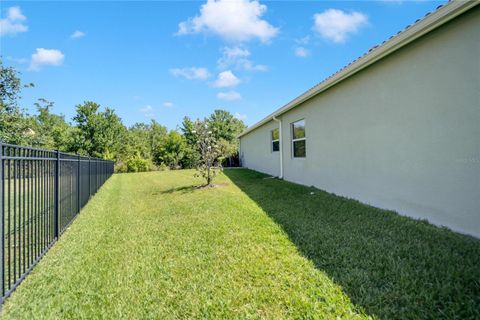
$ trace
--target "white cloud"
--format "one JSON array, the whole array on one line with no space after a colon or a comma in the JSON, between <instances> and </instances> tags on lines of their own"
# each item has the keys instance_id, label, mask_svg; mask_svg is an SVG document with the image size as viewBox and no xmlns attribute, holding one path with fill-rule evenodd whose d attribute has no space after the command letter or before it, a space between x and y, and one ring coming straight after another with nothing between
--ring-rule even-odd
<instances>
[{"instance_id":1,"label":"white cloud","mask_svg":"<svg viewBox=\"0 0 480 320\"><path fill-rule=\"evenodd\" d=\"M164 107L168 108L172 108L174 106L173 102L167 101L166 100L163 104Z\"/></svg>"},{"instance_id":2,"label":"white cloud","mask_svg":"<svg viewBox=\"0 0 480 320\"><path fill-rule=\"evenodd\" d=\"M242 62L241 66L244 70L251 71L265 72L268 71L268 67L266 65L260 64L255 64L251 61L250 60L246 60Z\"/></svg>"},{"instance_id":3,"label":"white cloud","mask_svg":"<svg viewBox=\"0 0 480 320\"><path fill-rule=\"evenodd\" d=\"M268 67L264 65L259 64L255 64L249 59L250 53L248 49L237 46L233 47L226 47L222 48L222 54L221 58L217 62L218 68L223 70L233 66L234 68L249 71L267 71Z\"/></svg>"},{"instance_id":4,"label":"white cloud","mask_svg":"<svg viewBox=\"0 0 480 320\"><path fill-rule=\"evenodd\" d=\"M237 41L241 42L253 39L258 39L262 42L267 43L278 33L278 29L274 27L261 18L267 10L267 6L259 3L259 1L241 0L231 1L233 0L209 0L200 7L200 14L179 24L179 29L177 34L181 35L188 34L193 34L205 32L216 34L229 41Z\"/></svg>"},{"instance_id":5,"label":"white cloud","mask_svg":"<svg viewBox=\"0 0 480 320\"><path fill-rule=\"evenodd\" d=\"M14 35L18 33L28 31L28 26L25 25L24 22L26 18L22 13L20 7L16 6L15 7L11 7L7 9L7 13L6 18L0 19L0 36L9 35Z\"/></svg>"},{"instance_id":6,"label":"white cloud","mask_svg":"<svg viewBox=\"0 0 480 320\"><path fill-rule=\"evenodd\" d=\"M73 32L70 37L71 38L75 39L78 38L84 37L86 34L84 32L77 30Z\"/></svg>"},{"instance_id":7,"label":"white cloud","mask_svg":"<svg viewBox=\"0 0 480 320\"><path fill-rule=\"evenodd\" d=\"M368 23L368 18L365 14L358 12L347 13L341 10L333 9L329 9L321 13L314 14L314 25L313 29L323 37L336 43L341 43L345 42L349 34L357 32L360 28Z\"/></svg>"},{"instance_id":8,"label":"white cloud","mask_svg":"<svg viewBox=\"0 0 480 320\"><path fill-rule=\"evenodd\" d=\"M6 59L13 62L20 64L25 64L29 62L30 61L26 58L16 58L9 56L7 56Z\"/></svg>"},{"instance_id":9,"label":"white cloud","mask_svg":"<svg viewBox=\"0 0 480 320\"><path fill-rule=\"evenodd\" d=\"M170 69L170 72L173 76L178 77L183 77L189 80L205 80L211 77L211 75L207 69L205 68L190 67L188 68L178 68Z\"/></svg>"},{"instance_id":10,"label":"white cloud","mask_svg":"<svg viewBox=\"0 0 480 320\"><path fill-rule=\"evenodd\" d=\"M235 76L231 70L227 70L219 73L216 81L211 84L215 87L232 87L236 86L241 82L240 79Z\"/></svg>"},{"instance_id":11,"label":"white cloud","mask_svg":"<svg viewBox=\"0 0 480 320\"><path fill-rule=\"evenodd\" d=\"M295 50L295 55L302 58L306 57L310 55L310 51L304 47L297 47Z\"/></svg>"},{"instance_id":12,"label":"white cloud","mask_svg":"<svg viewBox=\"0 0 480 320\"><path fill-rule=\"evenodd\" d=\"M240 120L244 121L248 118L247 117L245 114L241 114L237 112L234 115L234 117Z\"/></svg>"},{"instance_id":13,"label":"white cloud","mask_svg":"<svg viewBox=\"0 0 480 320\"><path fill-rule=\"evenodd\" d=\"M305 45L309 44L310 40L310 36L305 36L305 37L297 39L294 41L299 45Z\"/></svg>"},{"instance_id":14,"label":"white cloud","mask_svg":"<svg viewBox=\"0 0 480 320\"><path fill-rule=\"evenodd\" d=\"M7 18L12 21L25 21L26 19L26 18L21 12L21 11L20 7L16 6L15 7L11 7L7 9Z\"/></svg>"},{"instance_id":15,"label":"white cloud","mask_svg":"<svg viewBox=\"0 0 480 320\"><path fill-rule=\"evenodd\" d=\"M235 64L240 60L248 58L250 54L249 50L237 46L235 47L224 47L222 50L222 57L217 61L217 65L222 69L228 68L230 66Z\"/></svg>"},{"instance_id":16,"label":"white cloud","mask_svg":"<svg viewBox=\"0 0 480 320\"><path fill-rule=\"evenodd\" d=\"M220 92L217 94L217 98L221 100L230 101L240 100L242 98L240 94L241 93L239 93L235 91L230 91L226 92Z\"/></svg>"},{"instance_id":17,"label":"white cloud","mask_svg":"<svg viewBox=\"0 0 480 320\"><path fill-rule=\"evenodd\" d=\"M54 66L58 66L62 65L65 57L63 53L57 49L53 49L37 48L35 53L31 55L31 60L29 70L37 71L41 69L42 66L49 65Z\"/></svg>"},{"instance_id":18,"label":"white cloud","mask_svg":"<svg viewBox=\"0 0 480 320\"><path fill-rule=\"evenodd\" d=\"M146 106L140 109L140 112L144 114L145 116L149 117L153 117L154 115L154 110L151 105L146 105Z\"/></svg>"}]
</instances>

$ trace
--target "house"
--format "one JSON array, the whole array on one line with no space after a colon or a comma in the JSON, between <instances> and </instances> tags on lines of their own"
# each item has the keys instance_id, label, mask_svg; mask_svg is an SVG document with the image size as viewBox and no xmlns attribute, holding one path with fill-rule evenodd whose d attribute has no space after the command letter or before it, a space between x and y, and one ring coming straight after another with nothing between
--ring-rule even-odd
<instances>
[{"instance_id":1,"label":"house","mask_svg":"<svg viewBox=\"0 0 480 320\"><path fill-rule=\"evenodd\" d=\"M312 186L378 207L394 210L401 214L427 220L433 224L446 226L456 231L480 237L480 9L479 2L452 1L426 16L364 55L249 128L240 135L240 157L243 166L297 183Z\"/></svg>"}]
</instances>

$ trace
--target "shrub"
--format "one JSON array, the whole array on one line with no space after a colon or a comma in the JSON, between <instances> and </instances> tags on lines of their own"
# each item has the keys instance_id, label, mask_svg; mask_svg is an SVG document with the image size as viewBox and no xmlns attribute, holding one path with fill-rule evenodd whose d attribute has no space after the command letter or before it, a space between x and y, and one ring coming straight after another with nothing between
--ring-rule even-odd
<instances>
[{"instance_id":1,"label":"shrub","mask_svg":"<svg viewBox=\"0 0 480 320\"><path fill-rule=\"evenodd\" d=\"M151 166L149 161L148 160L143 158L138 155L134 155L136 156L129 157L126 162L127 173L128 172L141 172L150 171Z\"/></svg>"}]
</instances>

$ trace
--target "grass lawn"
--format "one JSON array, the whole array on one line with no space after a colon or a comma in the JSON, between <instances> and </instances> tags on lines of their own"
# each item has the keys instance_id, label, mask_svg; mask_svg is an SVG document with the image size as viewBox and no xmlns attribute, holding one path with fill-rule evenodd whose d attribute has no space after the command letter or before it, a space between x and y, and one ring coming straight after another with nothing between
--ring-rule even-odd
<instances>
[{"instance_id":1,"label":"grass lawn","mask_svg":"<svg viewBox=\"0 0 480 320\"><path fill-rule=\"evenodd\" d=\"M215 181L222 187L207 189L194 189L201 181L193 177L193 171L177 171L114 175L84 209L77 219L10 298L4 303L2 318L22 319L107 318L113 319L220 318L312 318L325 319L348 318L480 318L480 241L385 211L373 208L314 189L277 180L249 170L228 170Z\"/></svg>"}]
</instances>

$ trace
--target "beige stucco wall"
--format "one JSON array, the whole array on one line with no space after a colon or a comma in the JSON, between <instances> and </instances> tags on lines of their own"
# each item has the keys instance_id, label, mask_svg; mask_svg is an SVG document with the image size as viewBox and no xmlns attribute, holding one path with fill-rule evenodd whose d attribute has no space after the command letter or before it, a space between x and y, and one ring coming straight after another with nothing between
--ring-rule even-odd
<instances>
[{"instance_id":1,"label":"beige stucco wall","mask_svg":"<svg viewBox=\"0 0 480 320\"><path fill-rule=\"evenodd\" d=\"M397 210L400 214L427 219L434 224L447 226L454 230L480 237L480 7L472 10L290 111L282 115L284 176L286 180L316 187L379 207ZM278 174L278 164L267 156L269 137L266 128L277 124L270 122L241 138L244 164L250 168L272 174ZM306 120L307 157L303 159L292 159L290 123L302 118Z\"/></svg>"},{"instance_id":2,"label":"beige stucco wall","mask_svg":"<svg viewBox=\"0 0 480 320\"><path fill-rule=\"evenodd\" d=\"M278 123L272 121L245 136L240 141L240 158L242 162L242 166L275 176L279 176L279 152L272 152L271 143L271 131L276 128L278 128Z\"/></svg>"}]
</instances>

